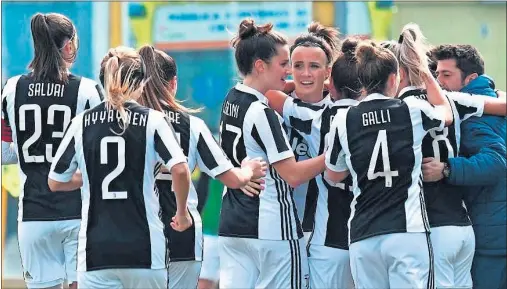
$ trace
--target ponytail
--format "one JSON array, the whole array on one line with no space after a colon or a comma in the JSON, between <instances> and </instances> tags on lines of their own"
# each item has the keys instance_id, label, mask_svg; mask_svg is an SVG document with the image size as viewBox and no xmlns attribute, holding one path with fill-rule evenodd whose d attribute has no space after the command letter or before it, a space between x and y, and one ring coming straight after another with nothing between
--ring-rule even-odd
<instances>
[{"instance_id":1,"label":"ponytail","mask_svg":"<svg viewBox=\"0 0 507 289\"><path fill-rule=\"evenodd\" d=\"M168 87L171 80L175 79L177 71L176 64L172 57L159 50L157 50L152 46L146 45L140 48L139 53L145 64L146 69L147 81L140 100L140 104L162 112L166 108L171 108L177 111L190 113L200 111L200 109L189 109L180 104L175 97L175 91L173 91Z\"/></svg>"},{"instance_id":2,"label":"ponytail","mask_svg":"<svg viewBox=\"0 0 507 289\"><path fill-rule=\"evenodd\" d=\"M399 62L400 67L406 71L409 85L414 86L422 86L424 83L423 77L429 69L429 48L425 41L426 39L422 33L419 26L413 23L409 23L403 27L402 31L397 42L391 41L384 42L381 46L390 50L395 55Z\"/></svg>"},{"instance_id":3,"label":"ponytail","mask_svg":"<svg viewBox=\"0 0 507 289\"><path fill-rule=\"evenodd\" d=\"M127 128L129 122L127 113L124 104L127 101L133 99L137 99L142 92L144 84L144 71L142 61L140 57L133 49L129 51L123 51L120 56L116 55L108 58L107 61L103 61L105 89L107 98L106 99L106 105L107 109L111 109L117 111L120 116L119 126L122 131L119 133L113 132L117 134L123 134Z\"/></svg>"},{"instance_id":4,"label":"ponytail","mask_svg":"<svg viewBox=\"0 0 507 289\"><path fill-rule=\"evenodd\" d=\"M33 70L34 77L38 81L47 80L55 82L61 81L66 82L68 78L65 61L62 56L54 40L49 27L46 16L40 13L36 13L31 20L31 27L34 49L34 57L28 67Z\"/></svg>"}]
</instances>

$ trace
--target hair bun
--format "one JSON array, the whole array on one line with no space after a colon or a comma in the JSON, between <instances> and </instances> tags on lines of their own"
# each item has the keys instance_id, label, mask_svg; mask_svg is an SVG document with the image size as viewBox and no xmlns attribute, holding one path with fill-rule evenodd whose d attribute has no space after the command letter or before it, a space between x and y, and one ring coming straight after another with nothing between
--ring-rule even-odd
<instances>
[{"instance_id":1,"label":"hair bun","mask_svg":"<svg viewBox=\"0 0 507 289\"><path fill-rule=\"evenodd\" d=\"M367 62L374 61L376 58L376 48L370 44L368 43L362 43L357 46L357 47L355 51L355 54L358 59L358 62Z\"/></svg>"},{"instance_id":2,"label":"hair bun","mask_svg":"<svg viewBox=\"0 0 507 289\"><path fill-rule=\"evenodd\" d=\"M353 56L357 47L359 43L359 39L350 37L348 37L343 41L341 49L341 52L347 55L348 56Z\"/></svg>"},{"instance_id":3,"label":"hair bun","mask_svg":"<svg viewBox=\"0 0 507 289\"><path fill-rule=\"evenodd\" d=\"M239 26L239 28L238 35L241 40L246 39L255 35L258 31L257 27L254 20L250 18L249 18L242 20L242 21Z\"/></svg>"}]
</instances>

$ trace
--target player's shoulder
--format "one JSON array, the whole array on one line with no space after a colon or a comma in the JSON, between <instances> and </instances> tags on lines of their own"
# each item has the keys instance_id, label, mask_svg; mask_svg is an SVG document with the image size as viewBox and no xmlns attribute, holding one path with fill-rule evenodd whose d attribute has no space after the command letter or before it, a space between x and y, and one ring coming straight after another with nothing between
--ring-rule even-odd
<instances>
[{"instance_id":1,"label":"player's shoulder","mask_svg":"<svg viewBox=\"0 0 507 289\"><path fill-rule=\"evenodd\" d=\"M7 93L11 93L15 91L17 84L20 78L24 76L25 75L20 74L9 78L6 82L2 89L2 94Z\"/></svg>"},{"instance_id":2,"label":"player's shoulder","mask_svg":"<svg viewBox=\"0 0 507 289\"><path fill-rule=\"evenodd\" d=\"M94 94L92 95L98 94L101 99L101 101L104 97L102 86L96 82L96 81L89 78L83 77L80 76L79 93L81 95L86 96L90 96L90 94Z\"/></svg>"}]
</instances>

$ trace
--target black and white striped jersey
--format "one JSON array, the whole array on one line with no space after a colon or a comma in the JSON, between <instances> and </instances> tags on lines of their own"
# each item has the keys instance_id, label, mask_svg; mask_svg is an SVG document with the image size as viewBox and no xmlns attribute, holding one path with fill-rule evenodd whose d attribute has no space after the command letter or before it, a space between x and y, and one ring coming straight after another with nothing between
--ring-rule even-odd
<instances>
[{"instance_id":1,"label":"black and white striped jersey","mask_svg":"<svg viewBox=\"0 0 507 289\"><path fill-rule=\"evenodd\" d=\"M422 153L421 147L423 138L429 130L436 128L444 129L444 113L436 109L427 102L414 98L408 98L404 100L389 98L380 94L371 94L354 107L338 111L332 123L326 156L326 165L330 170L338 172L349 170L352 177L354 197L351 204L351 215L349 219L349 242L354 242L377 235L405 232L427 232L429 228L422 189L422 177L421 173Z\"/></svg>"},{"instance_id":2,"label":"black and white striped jersey","mask_svg":"<svg viewBox=\"0 0 507 289\"><path fill-rule=\"evenodd\" d=\"M422 144L422 149L423 157L433 157L442 162L446 162L450 158L457 157L459 153L461 122L473 116L479 117L483 114L484 102L481 98L465 93L455 92L446 92L447 98L451 106L454 118L453 124L440 130L430 130L428 134L424 137ZM448 184L444 180L423 184L426 204L430 227L446 226L450 225L463 226L472 225L463 201L463 193L459 193L453 190L453 193L446 193L452 185ZM415 97L427 101L427 91L413 87L407 87L400 92L400 99L405 99L408 97Z\"/></svg>"},{"instance_id":3,"label":"black and white striped jersey","mask_svg":"<svg viewBox=\"0 0 507 289\"><path fill-rule=\"evenodd\" d=\"M311 232L313 227L313 218L304 218L305 213L310 215L311 208L316 207L316 196L317 184L315 178L295 188L293 193L299 217L302 224L303 232ZM295 129L287 126L288 132L289 142L294 153L296 161L302 161L311 158L308 144L304 137ZM325 104L331 104L332 102L330 96L326 94L321 101L312 104L318 106ZM294 91L289 95L294 99L299 99ZM288 124L287 119L285 119L285 124ZM309 212L305 212L308 206Z\"/></svg>"},{"instance_id":4,"label":"black and white striped jersey","mask_svg":"<svg viewBox=\"0 0 507 289\"><path fill-rule=\"evenodd\" d=\"M185 155L187 158L190 171L193 171L197 165L201 172L215 178L219 175L233 168L233 166L214 138L206 124L201 119L183 112L177 111L171 108L167 108L164 112L174 128L175 134ZM193 260L202 261L203 243L203 238L202 223L200 215L197 209L198 205L198 196L195 187L191 183L187 205L193 220L192 226L188 229L182 232L174 231L171 226L166 226L166 234L169 239L169 256L171 262L178 261L186 261ZM157 176L156 184L160 195L161 205L164 206L164 213L167 214L163 219L170 219L176 212L176 198L172 188L172 179L170 173L161 171Z\"/></svg>"},{"instance_id":5,"label":"black and white striped jersey","mask_svg":"<svg viewBox=\"0 0 507 289\"><path fill-rule=\"evenodd\" d=\"M119 124L121 115L118 111L107 108L105 102L74 118L62 141L51 167L49 178L61 182L68 182L77 168L82 174L83 184L81 191L83 212L79 236L77 262L77 271L88 271L111 268L143 268L160 269L167 268L167 240L163 229L171 222L161 205L159 193L155 188L155 170L159 163L163 163L169 171L176 163L186 162L186 158L178 144L172 128L163 114L131 102L125 104L128 126L123 134Z\"/></svg>"},{"instance_id":6,"label":"black and white striped jersey","mask_svg":"<svg viewBox=\"0 0 507 289\"><path fill-rule=\"evenodd\" d=\"M343 249L348 249L348 232L347 223L350 216L350 204L352 200L352 182L350 177L338 184L330 185L320 174L310 183L314 186L308 192L303 225L303 231L311 231L310 244L319 245ZM333 118L339 109L345 109L358 103L357 101L350 99L343 99L333 103L328 96L328 100L322 103L308 104L296 99L287 99L284 104L283 113L284 119L289 126L300 133L308 143L311 157L316 157L325 152L327 138Z\"/></svg>"},{"instance_id":7,"label":"black and white striped jersey","mask_svg":"<svg viewBox=\"0 0 507 289\"><path fill-rule=\"evenodd\" d=\"M254 158L260 157L270 164L289 158L294 156L285 133L280 116L266 105L267 101L263 94L239 82L227 95L222 106L220 129L220 144L226 154L235 166L240 166L241 161L246 157ZM265 178L264 190L260 192L259 196L253 197L246 196L241 190L225 189L222 204L219 231L220 236L263 239L270 240L295 240L303 236L293 197L293 191L271 165Z\"/></svg>"},{"instance_id":8,"label":"black and white striped jersey","mask_svg":"<svg viewBox=\"0 0 507 289\"><path fill-rule=\"evenodd\" d=\"M16 147L18 159L21 191L19 199L18 221L48 221L72 219L79 219L81 215L81 199L79 190L62 194L56 194L50 191L47 183L47 179L51 164L64 133L72 118L83 111L100 103L103 97L102 89L97 83L89 79L71 74L69 74L67 83L53 83L45 81L37 82L31 74L19 75L8 80L2 92L2 111L3 141L13 141ZM8 138L10 132L12 137Z\"/></svg>"}]
</instances>

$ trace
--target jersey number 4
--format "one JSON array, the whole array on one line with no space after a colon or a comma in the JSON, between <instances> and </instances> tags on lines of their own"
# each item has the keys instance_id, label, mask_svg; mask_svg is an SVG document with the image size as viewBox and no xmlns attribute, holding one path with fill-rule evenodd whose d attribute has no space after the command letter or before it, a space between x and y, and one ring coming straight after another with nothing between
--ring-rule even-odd
<instances>
[{"instance_id":1,"label":"jersey number 4","mask_svg":"<svg viewBox=\"0 0 507 289\"><path fill-rule=\"evenodd\" d=\"M53 159L53 143L46 144L45 155L30 155L29 151L29 147L40 140L42 132L42 116L41 107L36 104L24 104L19 109L19 131L27 131L26 122L26 114L28 111L32 111L34 115L34 130L32 135L23 143L22 148L23 159L25 163L42 163L46 160L51 163ZM55 112L58 111L63 112L63 129L65 130L69 124L71 119L71 110L69 106L53 104L48 109L47 124L51 125L55 125ZM64 131L53 131L52 136L54 138L63 138Z\"/></svg>"},{"instance_id":2,"label":"jersey number 4","mask_svg":"<svg viewBox=\"0 0 507 289\"><path fill-rule=\"evenodd\" d=\"M393 177L398 177L398 171L396 170L392 171L391 168L389 156L388 145L386 130L380 130L376 141L374 147L371 159L369 164L367 176L369 180L373 180L379 177L385 177L385 187L392 187L392 183ZM381 151L382 157L383 171L375 172L376 165L380 151Z\"/></svg>"},{"instance_id":3,"label":"jersey number 4","mask_svg":"<svg viewBox=\"0 0 507 289\"><path fill-rule=\"evenodd\" d=\"M117 145L118 163L115 169L105 176L102 182L101 188L102 192L102 199L127 199L127 191L109 191L109 187L110 183L122 173L125 168L125 141L122 137L116 136L107 136L102 139L100 145L100 163L104 165L108 163L108 144L113 143Z\"/></svg>"}]
</instances>

